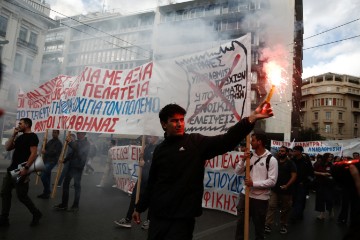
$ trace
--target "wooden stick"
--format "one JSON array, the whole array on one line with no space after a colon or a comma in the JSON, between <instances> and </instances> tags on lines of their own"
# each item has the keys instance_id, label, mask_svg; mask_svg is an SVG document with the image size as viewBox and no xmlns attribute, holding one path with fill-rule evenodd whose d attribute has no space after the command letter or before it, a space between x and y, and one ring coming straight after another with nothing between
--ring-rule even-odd
<instances>
[{"instance_id":1,"label":"wooden stick","mask_svg":"<svg viewBox=\"0 0 360 240\"><path fill-rule=\"evenodd\" d=\"M45 134L43 141L41 153L42 158L44 156L43 152L45 151L46 143L47 143L48 129L46 129ZM39 181L39 177L40 179L38 172L36 175L35 185L37 185Z\"/></svg>"},{"instance_id":2,"label":"wooden stick","mask_svg":"<svg viewBox=\"0 0 360 240\"><path fill-rule=\"evenodd\" d=\"M138 173L137 187L136 191L136 196L135 203L138 203L140 195L140 187L142 179L142 167L139 166ZM140 157L139 162L142 160L144 160L144 156L145 140L145 135L143 135L142 138L142 144L141 153Z\"/></svg>"},{"instance_id":3,"label":"wooden stick","mask_svg":"<svg viewBox=\"0 0 360 240\"><path fill-rule=\"evenodd\" d=\"M249 199L250 189L251 188L247 187L245 189L245 207L244 226L244 240L248 240L249 238ZM246 177L250 177L250 154L247 154L246 163ZM249 152L250 150L250 133L246 138L246 151Z\"/></svg>"},{"instance_id":4,"label":"wooden stick","mask_svg":"<svg viewBox=\"0 0 360 240\"><path fill-rule=\"evenodd\" d=\"M62 151L59 157L58 163L58 167L56 176L53 188L51 195L51 198L54 198L56 194L57 187L58 185L59 177L61 174L63 166L63 162L65 154L66 154L68 143L65 139ZM71 132L72 131L68 131L67 134L66 138L70 136Z\"/></svg>"}]
</instances>

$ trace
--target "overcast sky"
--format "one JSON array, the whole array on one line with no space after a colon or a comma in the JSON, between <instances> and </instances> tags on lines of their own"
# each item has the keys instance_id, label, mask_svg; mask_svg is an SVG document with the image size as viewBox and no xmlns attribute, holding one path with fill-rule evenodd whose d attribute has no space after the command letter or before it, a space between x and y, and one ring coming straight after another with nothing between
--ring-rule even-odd
<instances>
[{"instance_id":1,"label":"overcast sky","mask_svg":"<svg viewBox=\"0 0 360 240\"><path fill-rule=\"evenodd\" d=\"M352 75L360 77L360 17L358 14L360 7L360 0L323 0L319 1L309 0L303 0L304 8L304 46L303 69L303 78L329 72ZM155 8L157 3L164 4L171 2L183 2L184 0L121 0L47 0L46 2L50 4L53 10L69 16L81 13L86 13L96 11L101 11L101 9L119 11L125 13ZM335 41L340 41L340 42L320 47L310 48L312 47L332 42ZM314 37L312 36L336 27L337 28ZM51 16L60 15L52 11ZM354 37L353 39L341 41L342 39ZM337 26L344 25L340 27Z\"/></svg>"}]
</instances>

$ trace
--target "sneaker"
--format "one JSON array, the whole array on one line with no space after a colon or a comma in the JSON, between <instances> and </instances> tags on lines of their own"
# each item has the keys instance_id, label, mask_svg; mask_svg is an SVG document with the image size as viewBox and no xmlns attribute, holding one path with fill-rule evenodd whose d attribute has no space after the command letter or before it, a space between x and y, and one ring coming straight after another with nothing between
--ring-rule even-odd
<instances>
[{"instance_id":1,"label":"sneaker","mask_svg":"<svg viewBox=\"0 0 360 240\"><path fill-rule=\"evenodd\" d=\"M128 219L123 218L123 219L115 221L113 222L119 226L127 228L131 228L132 227L131 225L131 221Z\"/></svg>"},{"instance_id":2,"label":"sneaker","mask_svg":"<svg viewBox=\"0 0 360 240\"><path fill-rule=\"evenodd\" d=\"M61 185L57 185L57 188L61 188L62 186Z\"/></svg>"},{"instance_id":3,"label":"sneaker","mask_svg":"<svg viewBox=\"0 0 360 240\"><path fill-rule=\"evenodd\" d=\"M79 207L76 207L72 206L71 208L67 210L68 212L77 213L79 211Z\"/></svg>"},{"instance_id":4,"label":"sneaker","mask_svg":"<svg viewBox=\"0 0 360 240\"><path fill-rule=\"evenodd\" d=\"M54 208L55 210L60 211L66 211L67 210L67 206L66 206L62 204L57 204L59 205L55 205Z\"/></svg>"},{"instance_id":5,"label":"sneaker","mask_svg":"<svg viewBox=\"0 0 360 240\"><path fill-rule=\"evenodd\" d=\"M9 219L6 217L0 216L0 227L7 227L11 224L9 224Z\"/></svg>"},{"instance_id":6,"label":"sneaker","mask_svg":"<svg viewBox=\"0 0 360 240\"><path fill-rule=\"evenodd\" d=\"M100 184L96 185L96 187L100 188L104 187Z\"/></svg>"},{"instance_id":7,"label":"sneaker","mask_svg":"<svg viewBox=\"0 0 360 240\"><path fill-rule=\"evenodd\" d=\"M41 219L42 215L43 214L39 211L37 211L37 212L33 214L33 218L30 224L30 226L35 226L39 225L39 220Z\"/></svg>"},{"instance_id":8,"label":"sneaker","mask_svg":"<svg viewBox=\"0 0 360 240\"><path fill-rule=\"evenodd\" d=\"M116 188L118 186L115 184L111 186L113 187L111 188Z\"/></svg>"},{"instance_id":9,"label":"sneaker","mask_svg":"<svg viewBox=\"0 0 360 240\"><path fill-rule=\"evenodd\" d=\"M49 199L50 195L48 194L43 193L43 194L38 195L37 198L45 199Z\"/></svg>"},{"instance_id":10,"label":"sneaker","mask_svg":"<svg viewBox=\"0 0 360 240\"><path fill-rule=\"evenodd\" d=\"M141 228L145 230L149 229L150 220L148 220L144 221L144 222L141 227Z\"/></svg>"},{"instance_id":11,"label":"sneaker","mask_svg":"<svg viewBox=\"0 0 360 240\"><path fill-rule=\"evenodd\" d=\"M265 226L265 231L264 229L265 233L271 233L272 230L270 226L266 225Z\"/></svg>"},{"instance_id":12,"label":"sneaker","mask_svg":"<svg viewBox=\"0 0 360 240\"><path fill-rule=\"evenodd\" d=\"M287 230L287 226L286 225L282 225L279 232L282 234L286 234L288 231Z\"/></svg>"}]
</instances>

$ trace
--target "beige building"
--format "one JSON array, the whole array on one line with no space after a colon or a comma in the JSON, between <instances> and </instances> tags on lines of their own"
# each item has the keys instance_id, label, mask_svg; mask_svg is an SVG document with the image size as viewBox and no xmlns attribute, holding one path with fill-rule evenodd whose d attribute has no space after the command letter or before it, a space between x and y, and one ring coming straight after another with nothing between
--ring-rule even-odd
<instances>
[{"instance_id":1,"label":"beige building","mask_svg":"<svg viewBox=\"0 0 360 240\"><path fill-rule=\"evenodd\" d=\"M311 128L318 131L318 133L328 140L336 140L357 138L359 136L360 112L360 78L355 76L335 74L336 73L326 73L321 75L303 79L300 121L303 128Z\"/></svg>"}]
</instances>

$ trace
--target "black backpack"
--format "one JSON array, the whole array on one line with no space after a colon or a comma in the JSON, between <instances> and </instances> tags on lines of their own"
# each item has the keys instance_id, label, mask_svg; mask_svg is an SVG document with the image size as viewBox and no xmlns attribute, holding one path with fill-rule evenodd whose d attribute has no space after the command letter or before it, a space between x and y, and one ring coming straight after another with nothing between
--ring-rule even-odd
<instances>
[{"instance_id":1,"label":"black backpack","mask_svg":"<svg viewBox=\"0 0 360 240\"><path fill-rule=\"evenodd\" d=\"M268 172L269 170L269 163L272 156L272 154L269 154L266 159L266 166ZM255 161L253 165L250 166L250 171L251 171L253 166L257 164L261 159L263 157L261 157L259 158Z\"/></svg>"}]
</instances>

